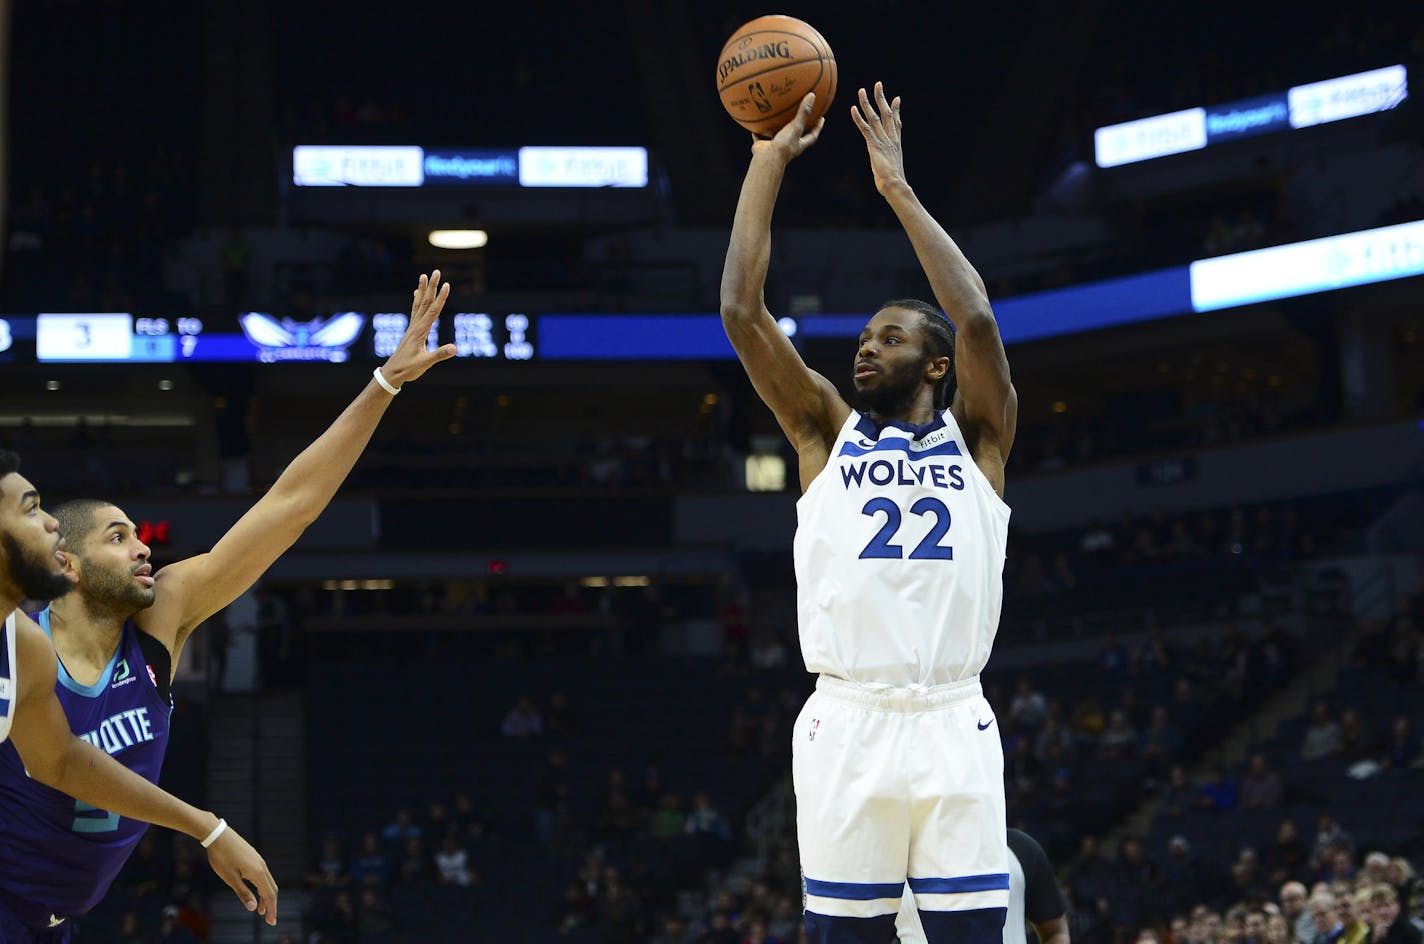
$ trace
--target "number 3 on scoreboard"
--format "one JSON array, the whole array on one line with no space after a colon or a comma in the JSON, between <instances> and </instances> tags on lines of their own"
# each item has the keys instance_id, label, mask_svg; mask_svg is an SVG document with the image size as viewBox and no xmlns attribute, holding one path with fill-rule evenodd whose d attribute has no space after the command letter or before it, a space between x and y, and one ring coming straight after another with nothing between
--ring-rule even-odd
<instances>
[{"instance_id":1,"label":"number 3 on scoreboard","mask_svg":"<svg viewBox=\"0 0 1424 944\"><path fill-rule=\"evenodd\" d=\"M908 559L953 560L953 547L938 543L946 536L951 524L951 513L943 501L932 497L922 497L911 506L910 512L918 516L933 515L935 520L928 533L908 554ZM862 509L862 515L873 516L883 512L886 520L859 555L859 559L899 559L905 557L902 546L891 543L902 522L902 514L898 505L888 497L881 496L869 499Z\"/></svg>"}]
</instances>

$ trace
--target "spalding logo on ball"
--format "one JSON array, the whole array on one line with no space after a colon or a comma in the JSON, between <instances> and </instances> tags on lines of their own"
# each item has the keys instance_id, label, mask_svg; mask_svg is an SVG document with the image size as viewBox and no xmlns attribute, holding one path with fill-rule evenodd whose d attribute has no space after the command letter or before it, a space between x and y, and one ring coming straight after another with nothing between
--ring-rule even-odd
<instances>
[{"instance_id":1,"label":"spalding logo on ball","mask_svg":"<svg viewBox=\"0 0 1424 944\"><path fill-rule=\"evenodd\" d=\"M772 136L793 118L801 101L808 92L815 92L816 100L806 127L811 128L833 101L837 83L837 67L832 51L820 33L803 21L786 15L766 15L750 21L734 32L718 56L717 75L718 92L726 112L742 127L760 136Z\"/></svg>"}]
</instances>

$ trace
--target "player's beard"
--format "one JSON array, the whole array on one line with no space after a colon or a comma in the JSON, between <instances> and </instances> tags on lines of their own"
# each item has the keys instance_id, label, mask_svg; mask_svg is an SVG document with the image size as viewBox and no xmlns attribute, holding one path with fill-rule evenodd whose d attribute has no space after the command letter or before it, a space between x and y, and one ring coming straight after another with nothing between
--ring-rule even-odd
<instances>
[{"instance_id":1,"label":"player's beard","mask_svg":"<svg viewBox=\"0 0 1424 944\"><path fill-rule=\"evenodd\" d=\"M81 571L83 587L82 593L87 603L126 618L152 605L154 601L154 589L137 584L131 569L104 569L81 559L81 563L85 565Z\"/></svg>"},{"instance_id":2,"label":"player's beard","mask_svg":"<svg viewBox=\"0 0 1424 944\"><path fill-rule=\"evenodd\" d=\"M10 534L0 534L0 543L5 553L8 577L19 587L24 599L38 601L49 601L68 593L74 585L63 572L54 570L54 560L52 556L47 559L45 555L29 555Z\"/></svg>"},{"instance_id":3,"label":"player's beard","mask_svg":"<svg viewBox=\"0 0 1424 944\"><path fill-rule=\"evenodd\" d=\"M855 386L857 398L862 409L881 417L892 417L907 412L913 403L915 394L922 380L925 361L905 363L896 368L890 369L882 367L878 375L872 375L873 383L863 388Z\"/></svg>"}]
</instances>

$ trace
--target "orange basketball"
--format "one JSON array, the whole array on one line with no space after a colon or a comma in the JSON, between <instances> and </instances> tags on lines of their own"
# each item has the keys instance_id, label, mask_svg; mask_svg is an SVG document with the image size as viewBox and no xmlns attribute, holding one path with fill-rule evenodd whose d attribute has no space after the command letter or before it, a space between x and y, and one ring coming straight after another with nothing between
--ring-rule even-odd
<instances>
[{"instance_id":1,"label":"orange basketball","mask_svg":"<svg viewBox=\"0 0 1424 944\"><path fill-rule=\"evenodd\" d=\"M717 60L717 85L722 104L734 120L744 128L762 136L772 136L795 116L797 107L808 92L816 93L815 105L807 127L812 127L833 101L837 83L837 66L831 49L819 32L803 21L786 15L766 15L745 23L728 39Z\"/></svg>"}]
</instances>

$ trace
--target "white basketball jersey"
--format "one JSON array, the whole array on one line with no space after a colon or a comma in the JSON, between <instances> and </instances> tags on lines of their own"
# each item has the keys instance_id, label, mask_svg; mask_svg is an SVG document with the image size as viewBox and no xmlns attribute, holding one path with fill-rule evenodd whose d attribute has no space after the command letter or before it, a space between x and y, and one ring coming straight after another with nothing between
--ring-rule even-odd
<instances>
[{"instance_id":1,"label":"white basketball jersey","mask_svg":"<svg viewBox=\"0 0 1424 944\"><path fill-rule=\"evenodd\" d=\"M975 464L952 412L946 410L920 429L894 423L879 430L868 417L853 411L838 435L827 464L798 501L798 528L794 543L800 641L807 670L869 685L939 685L976 677L988 661L1002 606L1002 578L1010 511Z\"/></svg>"},{"instance_id":2,"label":"white basketball jersey","mask_svg":"<svg viewBox=\"0 0 1424 944\"><path fill-rule=\"evenodd\" d=\"M4 660L0 667L0 742L7 740L11 726L18 693L16 682L17 672L15 643L17 630L15 613L11 611L0 629L4 638L0 646L0 659Z\"/></svg>"}]
</instances>

